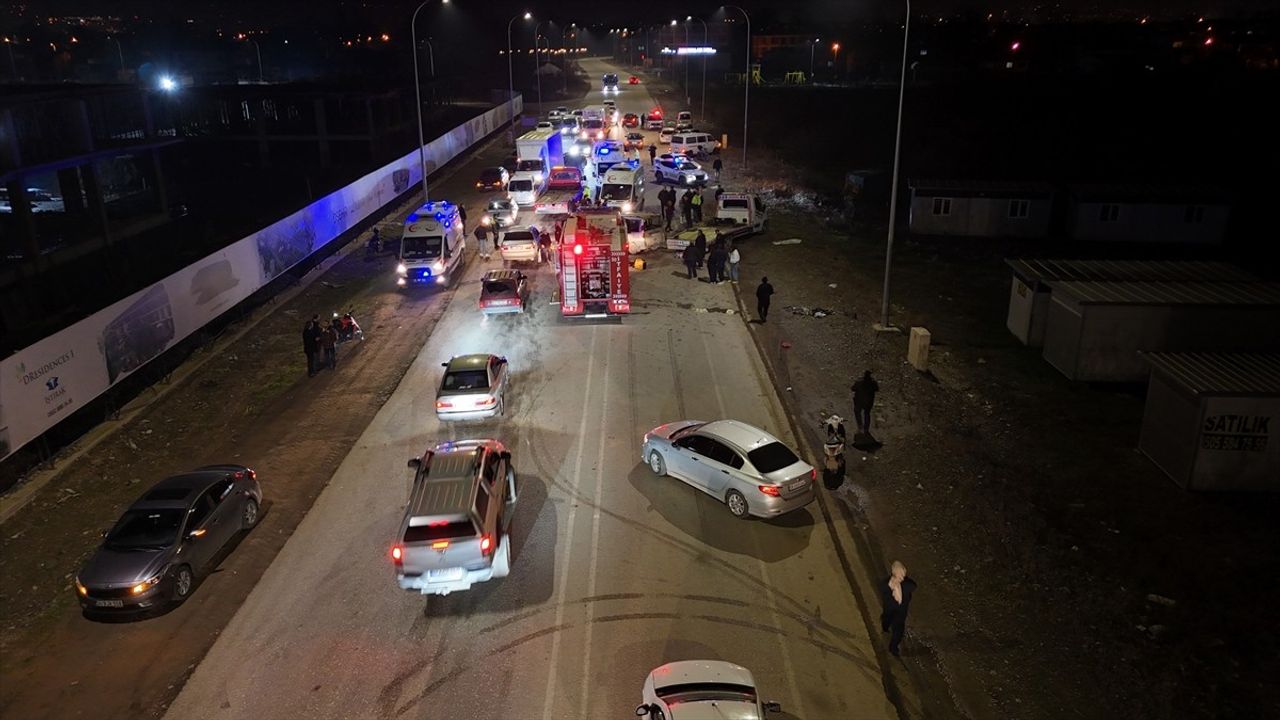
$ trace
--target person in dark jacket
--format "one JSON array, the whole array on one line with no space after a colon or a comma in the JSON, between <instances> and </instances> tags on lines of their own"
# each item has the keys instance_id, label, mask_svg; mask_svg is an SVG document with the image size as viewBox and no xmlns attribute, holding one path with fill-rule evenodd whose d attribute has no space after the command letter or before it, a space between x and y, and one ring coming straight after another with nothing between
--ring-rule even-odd
<instances>
[{"instance_id":1,"label":"person in dark jacket","mask_svg":"<svg viewBox=\"0 0 1280 720\"><path fill-rule=\"evenodd\" d=\"M713 163L713 168L715 175L715 180L718 184L720 182L723 165L721 158L717 157Z\"/></svg>"},{"instance_id":2,"label":"person in dark jacket","mask_svg":"<svg viewBox=\"0 0 1280 720\"><path fill-rule=\"evenodd\" d=\"M725 266L728 256L723 243L717 242L710 251L708 262L709 279L712 284L719 284L725 280Z\"/></svg>"},{"instance_id":3,"label":"person in dark jacket","mask_svg":"<svg viewBox=\"0 0 1280 720\"><path fill-rule=\"evenodd\" d=\"M685 228L691 227L693 223L692 216L692 191L686 190L680 199L680 205Z\"/></svg>"},{"instance_id":4,"label":"person in dark jacket","mask_svg":"<svg viewBox=\"0 0 1280 720\"><path fill-rule=\"evenodd\" d=\"M650 144L648 150L649 155L651 162L651 166L656 166L656 157L657 151L656 144Z\"/></svg>"},{"instance_id":5,"label":"person in dark jacket","mask_svg":"<svg viewBox=\"0 0 1280 720\"><path fill-rule=\"evenodd\" d=\"M326 366L330 369L336 369L336 352L339 335L333 326L327 328L323 328L321 334L320 345L323 355L322 365Z\"/></svg>"},{"instance_id":6,"label":"person in dark jacket","mask_svg":"<svg viewBox=\"0 0 1280 720\"><path fill-rule=\"evenodd\" d=\"M855 421L860 433L869 434L871 418L871 411L879 388L878 384L873 378L870 370L866 370L861 378L851 386Z\"/></svg>"},{"instance_id":7,"label":"person in dark jacket","mask_svg":"<svg viewBox=\"0 0 1280 720\"><path fill-rule=\"evenodd\" d=\"M459 218L462 224L461 228L461 232L464 237L466 232L465 228L467 220L467 216L466 211L464 206L458 205L458 212Z\"/></svg>"},{"instance_id":8,"label":"person in dark jacket","mask_svg":"<svg viewBox=\"0 0 1280 720\"><path fill-rule=\"evenodd\" d=\"M320 342L322 331L316 315L304 326L303 335L303 347L307 360L308 377L315 376L317 369L317 355L320 349Z\"/></svg>"},{"instance_id":9,"label":"person in dark jacket","mask_svg":"<svg viewBox=\"0 0 1280 720\"><path fill-rule=\"evenodd\" d=\"M882 606L881 625L883 631L891 633L889 649L894 656L899 656L899 647L905 633L905 625L911 600L917 585L915 581L908 576L904 564L899 561L893 561L891 568L891 575L882 582Z\"/></svg>"},{"instance_id":10,"label":"person in dark jacket","mask_svg":"<svg viewBox=\"0 0 1280 720\"><path fill-rule=\"evenodd\" d=\"M771 297L774 293L774 288L769 282L767 277L763 277L761 282L756 291L757 299L757 311L761 323L766 322L769 308L771 301Z\"/></svg>"},{"instance_id":11,"label":"person in dark jacket","mask_svg":"<svg viewBox=\"0 0 1280 720\"><path fill-rule=\"evenodd\" d=\"M702 267L704 260L707 255L707 241L704 233L700 230L697 234L693 243L696 248L698 266Z\"/></svg>"},{"instance_id":12,"label":"person in dark jacket","mask_svg":"<svg viewBox=\"0 0 1280 720\"><path fill-rule=\"evenodd\" d=\"M687 275L688 279L697 279L697 270L698 264L696 247L692 244L688 244L682 252L682 259L687 269Z\"/></svg>"},{"instance_id":13,"label":"person in dark jacket","mask_svg":"<svg viewBox=\"0 0 1280 720\"><path fill-rule=\"evenodd\" d=\"M659 194L665 226L665 230L669 232L671 229L671 224L674 217L676 197L674 189L669 188L664 188Z\"/></svg>"}]
</instances>

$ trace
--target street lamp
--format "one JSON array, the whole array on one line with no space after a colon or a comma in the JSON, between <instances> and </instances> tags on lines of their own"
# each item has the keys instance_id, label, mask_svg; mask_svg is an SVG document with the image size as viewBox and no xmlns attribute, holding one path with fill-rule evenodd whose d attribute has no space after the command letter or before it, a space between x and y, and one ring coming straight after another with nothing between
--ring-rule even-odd
<instances>
[{"instance_id":1,"label":"street lamp","mask_svg":"<svg viewBox=\"0 0 1280 720\"><path fill-rule=\"evenodd\" d=\"M7 49L11 70L11 76L15 81L18 79L13 52L13 40L7 36L2 39Z\"/></svg>"},{"instance_id":2,"label":"street lamp","mask_svg":"<svg viewBox=\"0 0 1280 720\"><path fill-rule=\"evenodd\" d=\"M740 7L732 5L724 5L725 9L734 9L742 13L746 21L746 72L744 76L744 106L743 129L743 171L747 166L747 141L749 98L749 90L751 82L751 54L750 21L748 13Z\"/></svg>"},{"instance_id":3,"label":"street lamp","mask_svg":"<svg viewBox=\"0 0 1280 720\"><path fill-rule=\"evenodd\" d=\"M411 19L411 50L413 58L414 76L419 143L419 154L422 183L423 203L428 202L428 177L422 116L422 103L420 89L420 81L418 63L418 47L416 37L416 22L418 13L433 0L424 0L416 8ZM434 78L434 62L432 53L431 60L432 74ZM448 4L449 0L441 0L442 4Z\"/></svg>"},{"instance_id":4,"label":"street lamp","mask_svg":"<svg viewBox=\"0 0 1280 720\"><path fill-rule=\"evenodd\" d=\"M702 77L701 100L700 118L705 118L705 104L706 76L707 56L703 54L702 61ZM694 18L691 16L686 16L686 23L696 19L702 23L704 31L703 46L708 46L709 42L709 35L707 23L702 18Z\"/></svg>"},{"instance_id":5,"label":"street lamp","mask_svg":"<svg viewBox=\"0 0 1280 720\"><path fill-rule=\"evenodd\" d=\"M576 44L576 23L570 23L569 25L562 27L561 40L562 62L561 66L562 74L562 95L567 95L567 86L568 54L565 44L565 34L569 27L575 28L573 36Z\"/></svg>"},{"instance_id":6,"label":"street lamp","mask_svg":"<svg viewBox=\"0 0 1280 720\"><path fill-rule=\"evenodd\" d=\"M521 19L528 20L532 18L531 12L526 12L522 15L513 16L509 22L507 35L508 43L508 47L507 51L509 70L509 89L508 102L510 103L514 96L513 73L511 37L511 33L513 24L516 19ZM514 137L516 115L511 111L511 123L509 131L512 143L514 141Z\"/></svg>"},{"instance_id":7,"label":"street lamp","mask_svg":"<svg viewBox=\"0 0 1280 720\"><path fill-rule=\"evenodd\" d=\"M910 0L905 0L906 4L903 43L902 62L894 152L894 159L892 175L891 200L889 224L885 260L885 270L882 291L882 303L879 329L890 329L889 314L890 273L896 220L896 213L898 190L901 131L906 76L910 18L911 12Z\"/></svg>"},{"instance_id":8,"label":"street lamp","mask_svg":"<svg viewBox=\"0 0 1280 720\"><path fill-rule=\"evenodd\" d=\"M540 78L540 43L541 41L535 31L535 77L537 85L539 108L539 114L541 114L543 107L543 103ZM542 38L546 40L548 56L550 54L550 45L549 38Z\"/></svg>"},{"instance_id":9,"label":"street lamp","mask_svg":"<svg viewBox=\"0 0 1280 720\"><path fill-rule=\"evenodd\" d=\"M819 38L814 38L810 43L810 71L809 75L811 84L813 82L814 74L814 51L817 44L822 40Z\"/></svg>"},{"instance_id":10,"label":"street lamp","mask_svg":"<svg viewBox=\"0 0 1280 720\"><path fill-rule=\"evenodd\" d=\"M108 37L107 40L115 43L117 47L120 70L123 71L125 68L122 51L122 47L120 41L115 37Z\"/></svg>"},{"instance_id":11,"label":"street lamp","mask_svg":"<svg viewBox=\"0 0 1280 720\"><path fill-rule=\"evenodd\" d=\"M836 42L832 44L832 58L833 80L838 78L838 66L837 61L840 48L840 44Z\"/></svg>"}]
</instances>

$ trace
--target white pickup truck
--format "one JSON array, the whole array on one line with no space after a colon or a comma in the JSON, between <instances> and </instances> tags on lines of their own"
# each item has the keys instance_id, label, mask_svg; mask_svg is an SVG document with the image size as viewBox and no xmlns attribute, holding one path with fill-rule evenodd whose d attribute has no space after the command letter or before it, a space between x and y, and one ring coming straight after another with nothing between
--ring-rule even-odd
<instances>
[{"instance_id":1,"label":"white pickup truck","mask_svg":"<svg viewBox=\"0 0 1280 720\"><path fill-rule=\"evenodd\" d=\"M715 213L711 219L701 224L668 237L667 248L673 250L682 250L696 239L697 234L701 231L710 245L720 238L735 242L765 230L768 218L766 208L762 200L758 195L749 193L727 193L722 194L714 209Z\"/></svg>"}]
</instances>

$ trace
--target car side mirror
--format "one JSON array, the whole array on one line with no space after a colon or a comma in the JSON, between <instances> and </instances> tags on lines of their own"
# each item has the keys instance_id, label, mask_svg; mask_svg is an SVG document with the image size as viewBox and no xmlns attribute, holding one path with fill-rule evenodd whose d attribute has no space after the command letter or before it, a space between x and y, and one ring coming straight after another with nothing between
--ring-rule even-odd
<instances>
[{"instance_id":1,"label":"car side mirror","mask_svg":"<svg viewBox=\"0 0 1280 720\"><path fill-rule=\"evenodd\" d=\"M108 535L109 533L109 529L105 529L100 531L100 534L101 538L105 539Z\"/></svg>"},{"instance_id":2,"label":"car side mirror","mask_svg":"<svg viewBox=\"0 0 1280 720\"><path fill-rule=\"evenodd\" d=\"M763 703L763 707L766 713L771 712L781 712L782 708L780 703L776 701L772 701Z\"/></svg>"},{"instance_id":3,"label":"car side mirror","mask_svg":"<svg viewBox=\"0 0 1280 720\"><path fill-rule=\"evenodd\" d=\"M193 541L205 535L207 531L203 528L198 528L189 532L186 537L188 541Z\"/></svg>"},{"instance_id":4,"label":"car side mirror","mask_svg":"<svg viewBox=\"0 0 1280 720\"><path fill-rule=\"evenodd\" d=\"M636 717L649 717L651 713L650 706L649 704L641 704L636 707L635 712Z\"/></svg>"},{"instance_id":5,"label":"car side mirror","mask_svg":"<svg viewBox=\"0 0 1280 720\"><path fill-rule=\"evenodd\" d=\"M407 462L407 467L412 469L416 469L420 468L421 464L421 459L416 457L410 458Z\"/></svg>"},{"instance_id":6,"label":"car side mirror","mask_svg":"<svg viewBox=\"0 0 1280 720\"><path fill-rule=\"evenodd\" d=\"M449 363L447 362L442 362L441 365L442 367L446 367L447 368Z\"/></svg>"},{"instance_id":7,"label":"car side mirror","mask_svg":"<svg viewBox=\"0 0 1280 720\"><path fill-rule=\"evenodd\" d=\"M512 456L510 451L503 451L499 454L499 458L503 460L510 461Z\"/></svg>"}]
</instances>

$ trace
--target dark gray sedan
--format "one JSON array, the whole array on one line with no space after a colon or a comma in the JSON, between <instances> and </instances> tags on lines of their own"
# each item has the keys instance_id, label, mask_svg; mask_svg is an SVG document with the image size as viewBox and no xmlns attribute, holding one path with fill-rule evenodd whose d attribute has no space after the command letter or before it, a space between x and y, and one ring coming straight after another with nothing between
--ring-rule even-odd
<instances>
[{"instance_id":1,"label":"dark gray sedan","mask_svg":"<svg viewBox=\"0 0 1280 720\"><path fill-rule=\"evenodd\" d=\"M86 612L145 611L169 602L180 603L191 594L197 573L204 572L230 540L258 523L262 494L254 470L238 465L217 465L204 467L160 481L127 509L112 529L105 533L104 543L77 574L75 584L79 602Z\"/></svg>"}]
</instances>

